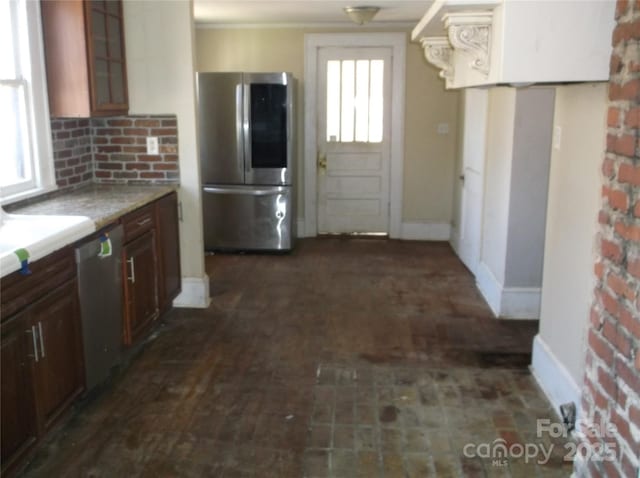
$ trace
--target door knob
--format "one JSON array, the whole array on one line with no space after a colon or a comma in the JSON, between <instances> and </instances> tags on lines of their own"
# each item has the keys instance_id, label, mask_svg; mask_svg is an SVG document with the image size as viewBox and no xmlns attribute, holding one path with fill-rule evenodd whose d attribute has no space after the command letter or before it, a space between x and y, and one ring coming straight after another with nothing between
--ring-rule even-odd
<instances>
[{"instance_id":1,"label":"door knob","mask_svg":"<svg viewBox=\"0 0 640 478\"><path fill-rule=\"evenodd\" d=\"M466 175L462 174L458 177L463 183L465 180L465 176Z\"/></svg>"},{"instance_id":2,"label":"door knob","mask_svg":"<svg viewBox=\"0 0 640 478\"><path fill-rule=\"evenodd\" d=\"M323 154L319 152L318 155L317 165L319 169L324 170L328 169L327 168L327 161L326 154Z\"/></svg>"}]
</instances>

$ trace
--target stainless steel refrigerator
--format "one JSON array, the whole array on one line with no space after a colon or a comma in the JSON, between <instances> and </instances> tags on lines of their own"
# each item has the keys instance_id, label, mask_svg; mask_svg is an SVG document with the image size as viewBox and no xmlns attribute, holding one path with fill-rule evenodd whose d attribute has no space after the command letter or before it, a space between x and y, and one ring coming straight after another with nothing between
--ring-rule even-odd
<instances>
[{"instance_id":1,"label":"stainless steel refrigerator","mask_svg":"<svg viewBox=\"0 0 640 478\"><path fill-rule=\"evenodd\" d=\"M292 248L294 240L293 226L294 214L293 173L294 155L294 119L293 114L294 88L292 75L288 73L223 73L201 72L197 74L198 92L200 163L203 195L204 242L206 250L247 250L286 251Z\"/></svg>"}]
</instances>

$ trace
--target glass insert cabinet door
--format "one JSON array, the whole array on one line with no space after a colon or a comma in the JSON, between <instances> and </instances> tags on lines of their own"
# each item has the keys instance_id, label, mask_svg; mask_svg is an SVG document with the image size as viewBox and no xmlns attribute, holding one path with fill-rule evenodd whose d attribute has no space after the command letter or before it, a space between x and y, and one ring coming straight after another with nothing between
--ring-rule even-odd
<instances>
[{"instance_id":1,"label":"glass insert cabinet door","mask_svg":"<svg viewBox=\"0 0 640 478\"><path fill-rule=\"evenodd\" d=\"M98 112L113 112L127 109L128 100L123 36L122 5L121 0L94 0L85 2L85 13L87 20L87 34L89 38L90 50L89 60L91 72L92 95L92 110Z\"/></svg>"}]
</instances>

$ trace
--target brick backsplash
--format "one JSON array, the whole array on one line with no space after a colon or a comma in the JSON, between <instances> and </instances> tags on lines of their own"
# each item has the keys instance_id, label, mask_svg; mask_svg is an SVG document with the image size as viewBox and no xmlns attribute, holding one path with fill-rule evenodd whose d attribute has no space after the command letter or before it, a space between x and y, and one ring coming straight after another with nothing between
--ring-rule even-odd
<instances>
[{"instance_id":1,"label":"brick backsplash","mask_svg":"<svg viewBox=\"0 0 640 478\"><path fill-rule=\"evenodd\" d=\"M97 119L91 119L91 130L93 141L94 169L94 181L101 183L179 183L177 121L175 116L123 116ZM158 137L159 155L147 155L146 140L149 136Z\"/></svg>"},{"instance_id":2,"label":"brick backsplash","mask_svg":"<svg viewBox=\"0 0 640 478\"><path fill-rule=\"evenodd\" d=\"M54 162L56 182L60 188L76 187L92 181L93 177L93 162L90 119L52 119L51 124Z\"/></svg>"},{"instance_id":3,"label":"brick backsplash","mask_svg":"<svg viewBox=\"0 0 640 478\"><path fill-rule=\"evenodd\" d=\"M70 119L52 118L51 123L56 181L60 188L78 187L91 182L106 183L166 184L179 183L177 120L174 115L157 116L145 115L143 116L123 116L104 118L80 119L74 118ZM158 137L159 154L149 156L146 152L146 139L149 135Z\"/></svg>"}]
</instances>

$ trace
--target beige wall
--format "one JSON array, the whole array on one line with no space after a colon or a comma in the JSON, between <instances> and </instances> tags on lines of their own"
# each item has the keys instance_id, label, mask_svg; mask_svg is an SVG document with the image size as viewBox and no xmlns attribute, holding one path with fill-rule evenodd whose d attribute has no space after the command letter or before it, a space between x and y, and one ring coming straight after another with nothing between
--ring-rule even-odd
<instances>
[{"instance_id":1,"label":"beige wall","mask_svg":"<svg viewBox=\"0 0 640 478\"><path fill-rule=\"evenodd\" d=\"M583 382L585 328L588 321L594 283L594 240L597 229L597 217L600 201L600 166L604 154L605 118L607 103L607 83L564 86L557 88L554 126L561 128L561 147L552 149L548 204L540 327L540 337L578 385Z\"/></svg>"},{"instance_id":2,"label":"beige wall","mask_svg":"<svg viewBox=\"0 0 640 478\"><path fill-rule=\"evenodd\" d=\"M426 63L419 45L408 43L407 54L404 184L403 205L403 222L450 222L452 214L454 168L456 149L458 92L445 92L443 80L438 77L437 70ZM298 152L299 216L302 216L303 180L302 162L304 143L303 121L304 117L303 101L304 95L304 33L323 33L327 30L294 28L238 29L198 28L196 32L196 68L201 71L290 71L298 80ZM437 123L449 123L449 135L437 135Z\"/></svg>"},{"instance_id":3,"label":"beige wall","mask_svg":"<svg viewBox=\"0 0 640 478\"><path fill-rule=\"evenodd\" d=\"M124 1L124 9L130 114L176 114L179 133L180 198L183 214L180 223L180 235L182 292L173 305L188 307L206 307L209 302L209 283L204 268L204 250L202 228L201 188L198 161L195 84L194 77L194 28L191 3L179 0L160 2Z\"/></svg>"}]
</instances>

